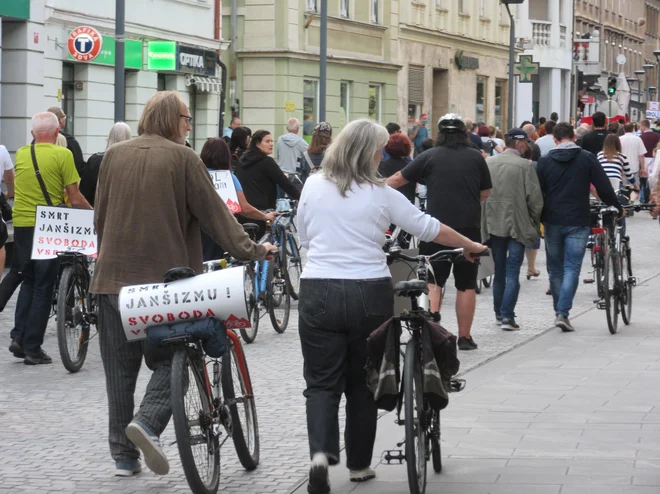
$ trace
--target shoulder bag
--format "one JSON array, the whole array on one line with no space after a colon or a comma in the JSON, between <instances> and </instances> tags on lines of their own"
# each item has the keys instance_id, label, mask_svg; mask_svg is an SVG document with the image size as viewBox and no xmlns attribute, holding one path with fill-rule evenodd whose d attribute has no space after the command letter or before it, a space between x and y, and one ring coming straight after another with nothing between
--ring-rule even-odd
<instances>
[{"instance_id":1,"label":"shoulder bag","mask_svg":"<svg viewBox=\"0 0 660 494\"><path fill-rule=\"evenodd\" d=\"M52 201L48 192L45 184L40 172L37 161L35 149L35 145L33 142L31 145L31 155L36 177L40 186L43 195L46 201L47 205L52 207L53 205ZM62 203L57 206L60 207L67 207L65 203Z\"/></svg>"}]
</instances>

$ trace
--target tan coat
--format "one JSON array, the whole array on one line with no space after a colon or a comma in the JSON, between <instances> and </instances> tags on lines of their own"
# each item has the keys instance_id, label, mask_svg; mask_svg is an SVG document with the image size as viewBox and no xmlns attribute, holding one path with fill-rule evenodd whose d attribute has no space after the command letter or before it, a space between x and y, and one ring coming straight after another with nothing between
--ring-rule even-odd
<instances>
[{"instance_id":1,"label":"tan coat","mask_svg":"<svg viewBox=\"0 0 660 494\"><path fill-rule=\"evenodd\" d=\"M95 226L97 231L99 255L91 288L92 293L117 294L123 286L162 282L164 274L171 268L188 266L200 274L203 268L200 227L214 240L239 259L263 259L267 253L265 248L252 242L214 189L207 169L193 150L158 136L142 136L117 144L106 151L100 170L95 205Z\"/></svg>"}]
</instances>

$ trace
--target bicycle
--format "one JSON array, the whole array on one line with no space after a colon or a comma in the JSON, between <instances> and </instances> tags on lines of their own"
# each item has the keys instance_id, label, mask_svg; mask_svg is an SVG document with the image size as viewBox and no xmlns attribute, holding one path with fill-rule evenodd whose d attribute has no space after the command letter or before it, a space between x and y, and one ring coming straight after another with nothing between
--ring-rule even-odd
<instances>
[{"instance_id":1,"label":"bicycle","mask_svg":"<svg viewBox=\"0 0 660 494\"><path fill-rule=\"evenodd\" d=\"M399 451L386 451L384 457L387 462L393 461L406 462L409 487L412 494L425 494L427 479L427 463L430 458L435 472L439 474L442 470L440 439L440 411L432 409L424 393L422 379L424 372L422 350L422 332L425 322L432 319L431 313L419 307L418 298L423 294L428 294L427 279L427 264L433 260L453 262L463 253L462 249L440 251L430 256L407 256L395 247L389 253L391 259L417 263L417 279L398 282L394 288L396 296L411 298L411 310L405 310L393 320L399 328L404 327L409 332L411 337L405 344L404 360L400 396L403 396L403 405L398 402L396 424L405 426L405 440L397 444L398 448L405 444L404 455ZM450 392L457 392L464 389L466 381L453 378L450 382ZM404 420L400 420L403 407Z\"/></svg>"},{"instance_id":2,"label":"bicycle","mask_svg":"<svg viewBox=\"0 0 660 494\"><path fill-rule=\"evenodd\" d=\"M190 488L194 494L214 494L218 491L220 475L220 449L231 435L240 464L247 470L254 470L259 464L260 446L256 407L251 381L244 352L237 334L232 330L227 330L227 350L222 359L212 358L205 354L199 339L187 334L167 338L162 343L173 347L173 356L171 366L171 401L176 440L184 472ZM165 275L165 284L196 275L190 268L174 268ZM220 442L222 434L221 427L225 432L225 438Z\"/></svg>"},{"instance_id":3,"label":"bicycle","mask_svg":"<svg viewBox=\"0 0 660 494\"><path fill-rule=\"evenodd\" d=\"M57 323L57 338L60 357L66 370L72 373L80 371L85 361L89 346L89 342L95 335L90 336L91 326L96 326L98 322L97 309L97 299L95 295L88 293L95 265L95 260L75 251L58 253L60 267L53 296L53 313L56 317Z\"/></svg>"}]
</instances>

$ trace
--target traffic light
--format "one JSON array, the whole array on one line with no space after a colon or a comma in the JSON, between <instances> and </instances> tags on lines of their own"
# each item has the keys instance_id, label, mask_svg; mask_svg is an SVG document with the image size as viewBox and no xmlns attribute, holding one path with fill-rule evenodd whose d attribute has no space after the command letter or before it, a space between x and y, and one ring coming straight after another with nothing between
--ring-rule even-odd
<instances>
[{"instance_id":1,"label":"traffic light","mask_svg":"<svg viewBox=\"0 0 660 494\"><path fill-rule=\"evenodd\" d=\"M611 97L615 95L616 91L617 82L617 78L613 76L612 76L608 78L608 88L607 95Z\"/></svg>"}]
</instances>

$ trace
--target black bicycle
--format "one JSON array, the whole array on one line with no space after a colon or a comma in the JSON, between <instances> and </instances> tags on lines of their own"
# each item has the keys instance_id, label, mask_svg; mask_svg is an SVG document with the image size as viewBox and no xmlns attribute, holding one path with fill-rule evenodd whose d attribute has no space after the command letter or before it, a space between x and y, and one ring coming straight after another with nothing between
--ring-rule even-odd
<instances>
[{"instance_id":1,"label":"black bicycle","mask_svg":"<svg viewBox=\"0 0 660 494\"><path fill-rule=\"evenodd\" d=\"M389 253L390 260L401 260L417 264L417 279L398 282L395 286L395 295L411 299L411 309L403 311L399 316L394 318L395 325L410 332L410 338L405 345L403 372L400 395L404 399L398 403L396 423L405 427L405 440L396 446L405 445L404 455L399 451L386 451L384 459L388 462L393 461L406 461L410 493L415 494L425 494L427 480L427 463L431 458L435 473L441 472L442 466L440 440L440 411L432 408L428 400L424 395L423 382L424 369L422 350L422 331L427 320L432 320L431 314L419 306L418 299L422 294L428 294L427 279L427 265L432 261L460 262L458 258L463 255L462 249L440 251L430 256L406 256L398 247L392 247ZM449 391L461 391L465 385L465 380L451 379ZM404 416L403 421L401 417L402 408Z\"/></svg>"}]
</instances>

